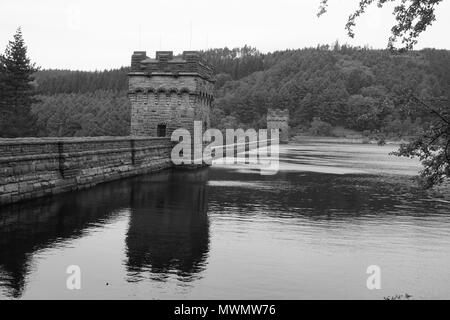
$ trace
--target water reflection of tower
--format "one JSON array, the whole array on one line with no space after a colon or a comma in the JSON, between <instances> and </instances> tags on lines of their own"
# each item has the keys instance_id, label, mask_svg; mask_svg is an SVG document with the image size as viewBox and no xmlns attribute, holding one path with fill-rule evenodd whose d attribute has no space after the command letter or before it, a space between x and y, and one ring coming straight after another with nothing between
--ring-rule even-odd
<instances>
[{"instance_id":1,"label":"water reflection of tower","mask_svg":"<svg viewBox=\"0 0 450 320\"><path fill-rule=\"evenodd\" d=\"M131 214L129 228L126 239L127 253L127 268L129 275L129 281L135 281L147 277L162 280L170 274L176 274L182 281L189 281L198 277L199 273L204 269L209 248L209 226L207 214L207 188L208 168L200 171L175 172L175 173L166 172L137 181L132 189L131 202Z\"/></svg>"}]
</instances>

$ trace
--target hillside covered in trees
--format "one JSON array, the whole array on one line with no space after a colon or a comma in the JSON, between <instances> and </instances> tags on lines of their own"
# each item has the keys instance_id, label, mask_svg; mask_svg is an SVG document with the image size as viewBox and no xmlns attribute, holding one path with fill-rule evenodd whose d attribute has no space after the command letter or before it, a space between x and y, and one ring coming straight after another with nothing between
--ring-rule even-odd
<instances>
[{"instance_id":1,"label":"hillside covered in trees","mask_svg":"<svg viewBox=\"0 0 450 320\"><path fill-rule=\"evenodd\" d=\"M265 115L268 108L290 109L291 127L298 133L329 135L333 127L341 127L369 134L375 133L393 137L412 136L429 122L431 116L428 110L414 107L404 100L404 93L407 89L428 102L450 97L450 52L443 50L424 50L396 56L386 50L374 50L337 45L264 54L248 46L238 49L214 49L202 52L203 58L216 68L216 99L212 113L212 125L217 128L250 127L260 128L265 126ZM127 97L127 68L100 72L86 72L62 70L42 70L35 74L35 86L39 93L39 102L33 105L32 109L37 118L41 136L127 135L129 131L129 105Z\"/></svg>"}]
</instances>

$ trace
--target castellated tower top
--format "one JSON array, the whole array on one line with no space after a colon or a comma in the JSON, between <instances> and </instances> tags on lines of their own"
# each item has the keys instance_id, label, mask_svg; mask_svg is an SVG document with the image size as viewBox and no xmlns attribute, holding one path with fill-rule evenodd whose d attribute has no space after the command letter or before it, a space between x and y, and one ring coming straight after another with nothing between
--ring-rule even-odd
<instances>
[{"instance_id":1,"label":"castellated tower top","mask_svg":"<svg viewBox=\"0 0 450 320\"><path fill-rule=\"evenodd\" d=\"M281 118L283 118L278 120L284 120L288 121L289 116L289 112L286 108L285 110L281 109L268 109L267 117L271 119Z\"/></svg>"},{"instance_id":2,"label":"castellated tower top","mask_svg":"<svg viewBox=\"0 0 450 320\"><path fill-rule=\"evenodd\" d=\"M181 56L174 56L172 51L157 51L154 59L147 56L145 51L135 51L132 56L131 69L131 73L144 73L151 76L162 73L162 74L175 76L184 75L197 75L209 81L214 81L213 73L213 69L204 62L197 51L184 51Z\"/></svg>"}]
</instances>

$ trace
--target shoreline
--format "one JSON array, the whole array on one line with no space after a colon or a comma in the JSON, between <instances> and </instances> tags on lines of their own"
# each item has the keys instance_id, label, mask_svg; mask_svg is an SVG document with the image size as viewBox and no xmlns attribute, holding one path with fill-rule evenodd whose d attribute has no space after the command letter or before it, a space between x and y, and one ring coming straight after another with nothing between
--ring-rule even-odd
<instances>
[{"instance_id":1,"label":"shoreline","mask_svg":"<svg viewBox=\"0 0 450 320\"><path fill-rule=\"evenodd\" d=\"M373 140L367 141L367 138L350 138L344 137L322 136L301 136L297 136L291 137L290 142L298 143L305 142L327 143L346 144L354 144L373 145L377 145L377 141ZM385 145L400 145L404 143L408 143L408 141L404 139L399 140L386 140Z\"/></svg>"}]
</instances>

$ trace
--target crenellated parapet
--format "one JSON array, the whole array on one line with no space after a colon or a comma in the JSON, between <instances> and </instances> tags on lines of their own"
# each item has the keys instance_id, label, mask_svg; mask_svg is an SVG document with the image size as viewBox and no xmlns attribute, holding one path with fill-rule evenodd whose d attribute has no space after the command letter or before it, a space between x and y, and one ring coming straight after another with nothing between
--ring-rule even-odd
<instances>
[{"instance_id":1,"label":"crenellated parapet","mask_svg":"<svg viewBox=\"0 0 450 320\"><path fill-rule=\"evenodd\" d=\"M286 109L268 109L267 116L268 121L289 121L289 111Z\"/></svg>"},{"instance_id":2,"label":"crenellated parapet","mask_svg":"<svg viewBox=\"0 0 450 320\"><path fill-rule=\"evenodd\" d=\"M194 75L199 76L209 81L214 81L214 71L200 56L198 52L194 51L184 51L181 56L174 56L172 51L157 51L154 59L147 57L145 51L135 51L132 57L131 73L144 73L147 75L157 75L161 74L166 75L179 76Z\"/></svg>"}]
</instances>

